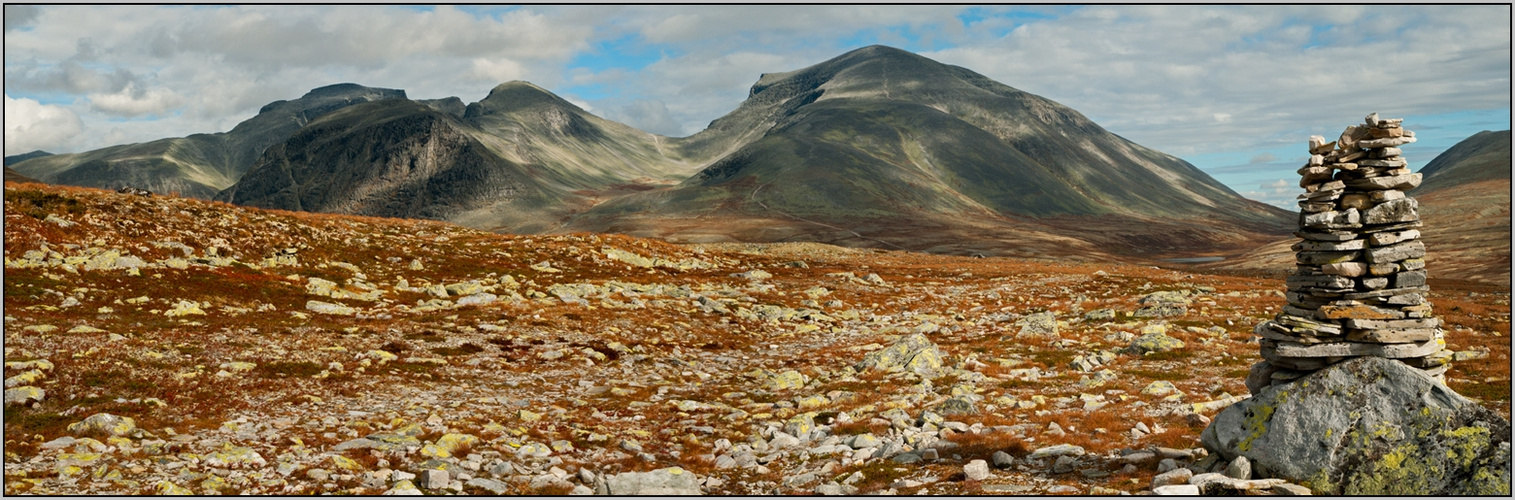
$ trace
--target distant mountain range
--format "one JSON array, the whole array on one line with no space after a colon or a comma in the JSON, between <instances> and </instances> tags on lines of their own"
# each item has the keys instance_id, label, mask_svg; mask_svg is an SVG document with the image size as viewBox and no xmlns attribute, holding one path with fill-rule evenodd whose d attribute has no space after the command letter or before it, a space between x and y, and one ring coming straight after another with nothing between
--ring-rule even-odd
<instances>
[{"instance_id":1,"label":"distant mountain range","mask_svg":"<svg viewBox=\"0 0 1515 500\"><path fill-rule=\"evenodd\" d=\"M110 188L125 185L268 208L446 220L474 227L521 233L587 231L624 233L680 241L807 241L948 253L1053 257L1162 257L1236 252L1292 231L1293 213L1243 198L1186 162L1111 134L1072 109L959 68L893 48L872 45L797 71L761 75L741 106L690 138L663 137L595 116L528 82L506 82L472 105L455 98L413 102L400 91L345 84L319 88L297 100L273 103L231 131L29 159L15 164L16 171L43 181Z\"/></svg>"}]
</instances>

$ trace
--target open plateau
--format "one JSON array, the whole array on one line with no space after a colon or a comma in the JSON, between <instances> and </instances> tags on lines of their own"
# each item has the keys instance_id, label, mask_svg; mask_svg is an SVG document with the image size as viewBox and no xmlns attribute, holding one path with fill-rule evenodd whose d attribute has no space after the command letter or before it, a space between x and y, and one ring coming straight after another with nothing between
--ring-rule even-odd
<instances>
[{"instance_id":1,"label":"open plateau","mask_svg":"<svg viewBox=\"0 0 1515 500\"><path fill-rule=\"evenodd\" d=\"M1373 114L1331 143L1311 138L1299 214L1246 199L1186 162L1111 134L1074 110L958 67L875 45L796 71L761 75L743 104L692 137L667 138L597 117L528 82L501 83L480 101L407 99L403 91L340 83L270 105L229 131L72 153L7 156L4 191L4 492L8 495L222 494L735 495L1510 494L1510 131L1480 132L1411 174L1399 152L1414 154L1413 133ZM1276 459L1305 461L1331 445L1331 467L1297 477Z\"/></svg>"}]
</instances>

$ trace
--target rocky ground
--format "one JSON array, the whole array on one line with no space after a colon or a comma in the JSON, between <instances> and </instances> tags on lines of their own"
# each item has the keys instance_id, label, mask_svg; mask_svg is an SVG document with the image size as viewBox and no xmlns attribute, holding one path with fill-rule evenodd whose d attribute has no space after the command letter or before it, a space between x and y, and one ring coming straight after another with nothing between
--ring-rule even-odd
<instances>
[{"instance_id":1,"label":"rocky ground","mask_svg":"<svg viewBox=\"0 0 1515 500\"><path fill-rule=\"evenodd\" d=\"M1247 395L1243 379L1258 353L1252 327L1284 305L1282 279L1201 274L1133 265L966 258L802 244L682 246L618 235L519 236L491 234L442 223L254 210L218 203L70 188L6 184L4 214L5 494L577 493L840 494L1113 494L1190 481L1177 475L1214 467L1197 440L1210 415ZM1449 386L1510 418L1509 290L1466 282L1432 282L1431 297L1459 360L1448 374Z\"/></svg>"}]
</instances>

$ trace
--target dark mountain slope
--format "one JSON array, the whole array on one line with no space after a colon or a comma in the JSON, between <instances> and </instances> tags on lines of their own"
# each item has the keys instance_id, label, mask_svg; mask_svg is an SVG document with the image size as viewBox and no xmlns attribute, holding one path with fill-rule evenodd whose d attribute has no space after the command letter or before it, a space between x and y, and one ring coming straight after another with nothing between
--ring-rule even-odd
<instances>
[{"instance_id":1,"label":"dark mountain slope","mask_svg":"<svg viewBox=\"0 0 1515 500\"><path fill-rule=\"evenodd\" d=\"M143 143L114 146L81 153L44 156L16 163L13 167L19 172L46 182L111 189L127 185L162 193L177 192L185 196L208 198L237 181L252 165L267 147L286 139L315 118L350 105L377 100L405 98L402 90L370 88L354 84L337 84L315 89L296 100L273 102L261 108L258 114L224 133L196 134L181 138L169 138Z\"/></svg>"},{"instance_id":2,"label":"dark mountain slope","mask_svg":"<svg viewBox=\"0 0 1515 500\"><path fill-rule=\"evenodd\" d=\"M530 228L540 226L537 216L545 209L563 204L564 193L545 186L537 174L495 154L477 140L458 119L418 102L399 99L375 102L349 107L319 118L282 143L270 147L252 170L238 183L217 195L217 199L241 205L306 211L414 218L447 219L471 211L491 208L504 214L498 225Z\"/></svg>"},{"instance_id":3,"label":"dark mountain slope","mask_svg":"<svg viewBox=\"0 0 1515 500\"><path fill-rule=\"evenodd\" d=\"M1511 178L1511 130L1480 132L1461 141L1426 164L1420 171L1424 177L1419 192L1427 192L1456 187L1473 182L1502 179L1508 182Z\"/></svg>"}]
</instances>

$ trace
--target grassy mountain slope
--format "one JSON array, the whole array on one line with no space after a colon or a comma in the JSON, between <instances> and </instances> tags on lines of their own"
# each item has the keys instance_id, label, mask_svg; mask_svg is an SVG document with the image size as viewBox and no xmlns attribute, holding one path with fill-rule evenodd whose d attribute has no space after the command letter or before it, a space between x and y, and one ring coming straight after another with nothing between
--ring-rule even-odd
<instances>
[{"instance_id":1,"label":"grassy mountain slope","mask_svg":"<svg viewBox=\"0 0 1515 500\"><path fill-rule=\"evenodd\" d=\"M1461 141L1426 164L1420 171L1425 179L1420 189L1424 193L1472 182L1504 179L1507 183L1511 178L1511 130L1480 132Z\"/></svg>"},{"instance_id":2,"label":"grassy mountain slope","mask_svg":"<svg viewBox=\"0 0 1515 500\"><path fill-rule=\"evenodd\" d=\"M998 83L974 72L887 47L874 45L798 71L763 75L740 107L696 135L677 141L687 158L709 159L705 169L674 188L624 196L575 217L567 227L588 230L616 230L678 238L667 227L709 235L690 220L703 219L711 226L744 227L775 220L806 221L820 231L859 234L858 226L978 227L983 223L1061 234L1083 232L1080 238L1117 253L1139 253L1163 247L1178 249L1176 238L1189 239L1189 249L1202 251L1285 232L1290 224L1288 212L1244 199L1182 160L1136 145L1101 128L1067 107ZM886 245L923 249L919 230L884 239ZM834 241L801 231L784 237ZM1189 223L1198 219L1221 229L1208 232ZM1105 226L1112 222L1126 234L1112 236ZM755 235L729 233L724 236L741 240ZM1100 218L1092 223L1067 218Z\"/></svg>"}]
</instances>

